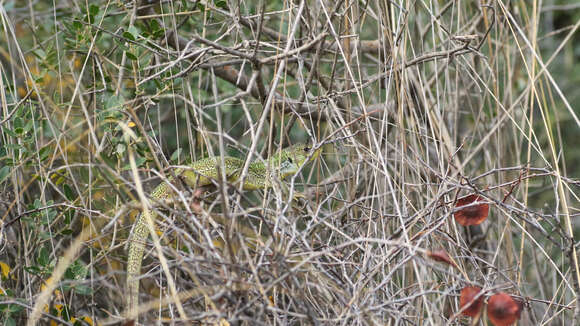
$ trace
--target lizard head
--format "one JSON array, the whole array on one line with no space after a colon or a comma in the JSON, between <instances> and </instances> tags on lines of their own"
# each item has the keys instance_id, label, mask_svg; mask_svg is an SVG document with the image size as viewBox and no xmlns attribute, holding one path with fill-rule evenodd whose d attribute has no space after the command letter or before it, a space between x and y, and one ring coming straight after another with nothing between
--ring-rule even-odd
<instances>
[{"instance_id":1,"label":"lizard head","mask_svg":"<svg viewBox=\"0 0 580 326\"><path fill-rule=\"evenodd\" d=\"M319 156L321 151L321 147L315 150L311 145L299 143L289 147L285 148L274 156L274 162L280 166L279 175L282 178L295 174L303 164L310 162Z\"/></svg>"}]
</instances>

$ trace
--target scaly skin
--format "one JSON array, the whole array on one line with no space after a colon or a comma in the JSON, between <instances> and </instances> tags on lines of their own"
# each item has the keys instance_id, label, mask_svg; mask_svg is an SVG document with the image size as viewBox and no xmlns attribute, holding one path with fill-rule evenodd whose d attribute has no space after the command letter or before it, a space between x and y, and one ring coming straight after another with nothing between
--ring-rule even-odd
<instances>
[{"instance_id":1,"label":"scaly skin","mask_svg":"<svg viewBox=\"0 0 580 326\"><path fill-rule=\"evenodd\" d=\"M320 154L320 148L313 153L310 147L304 144L298 144L286 148L274 155L264 162L257 160L250 164L243 186L244 190L264 189L271 186L269 173L276 174L281 179L297 173L299 168L305 163L314 159ZM139 280L145 244L149 234L149 229L143 213L139 215L135 223L130 243L127 264L127 286L128 290L126 306L130 318L137 319L137 313L139 289ZM192 163L187 169L177 169L174 175L179 177L192 188L206 186L212 184L212 180L219 179L217 167L221 164L221 157L209 157ZM231 157L224 157L224 171L228 181L234 183L238 181L244 164L244 160ZM151 198L159 200L167 198L172 194L168 183L162 183L151 192ZM155 212L149 211L151 218L155 223L156 216ZM174 177L170 177L167 181L172 182Z\"/></svg>"}]
</instances>

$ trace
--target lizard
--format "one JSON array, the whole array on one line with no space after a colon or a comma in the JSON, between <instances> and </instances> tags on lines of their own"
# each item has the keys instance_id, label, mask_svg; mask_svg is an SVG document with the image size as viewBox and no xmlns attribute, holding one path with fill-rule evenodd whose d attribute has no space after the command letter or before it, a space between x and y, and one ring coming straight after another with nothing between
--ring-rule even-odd
<instances>
[{"instance_id":1,"label":"lizard","mask_svg":"<svg viewBox=\"0 0 580 326\"><path fill-rule=\"evenodd\" d=\"M321 148L315 149L311 146L306 144L297 144L286 148L275 154L265 161L257 160L250 163L246 177L243 182L242 189L247 190L265 189L272 186L271 182L272 178L277 176L281 180L298 172L301 166L317 158L321 152ZM245 160L229 156L222 158L225 166L221 167L221 156L201 159L192 163L186 168L179 168L175 170L173 175L167 178L167 182L163 182L155 188L150 195L151 199L159 200L169 198L172 192L169 183L173 182L175 177L182 179L189 187L196 188L211 185L215 179L219 179L220 168L223 168L228 182L234 183L239 181ZM145 243L149 235L149 228L143 211L137 218L134 224L129 247L127 262L127 281L126 285L128 292L126 298L126 308L131 318L137 318L137 313L139 290L139 279L143 257ZM153 212L149 211L148 213L154 223L157 215Z\"/></svg>"}]
</instances>

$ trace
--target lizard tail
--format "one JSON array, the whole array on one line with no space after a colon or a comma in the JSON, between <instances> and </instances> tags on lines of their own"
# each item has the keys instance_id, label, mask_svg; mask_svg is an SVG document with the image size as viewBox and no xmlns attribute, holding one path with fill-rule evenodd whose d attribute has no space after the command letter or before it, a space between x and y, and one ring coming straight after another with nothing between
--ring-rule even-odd
<instances>
[{"instance_id":1,"label":"lizard tail","mask_svg":"<svg viewBox=\"0 0 580 326\"><path fill-rule=\"evenodd\" d=\"M141 269L145 243L149 234L145 219L143 214L139 214L135 226L129 248L127 264L127 288L128 292L126 296L126 300L127 318L130 319L137 320L139 299L139 288L140 284L139 278Z\"/></svg>"},{"instance_id":2,"label":"lizard tail","mask_svg":"<svg viewBox=\"0 0 580 326\"><path fill-rule=\"evenodd\" d=\"M126 296L126 304L125 308L127 313L127 319L138 322L139 291L142 261L146 242L149 235L149 229L146 215L149 216L153 224L155 224L157 213L146 208L137 218L134 225L133 233L130 239L127 263L127 279L126 288L128 292ZM166 198L168 193L168 186L162 182L151 194L151 198L158 199Z\"/></svg>"}]
</instances>

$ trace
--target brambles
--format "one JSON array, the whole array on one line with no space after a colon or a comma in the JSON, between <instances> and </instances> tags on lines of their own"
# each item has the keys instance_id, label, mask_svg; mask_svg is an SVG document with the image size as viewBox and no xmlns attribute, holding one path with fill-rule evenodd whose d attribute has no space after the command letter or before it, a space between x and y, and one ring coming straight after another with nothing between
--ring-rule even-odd
<instances>
[{"instance_id":1,"label":"brambles","mask_svg":"<svg viewBox=\"0 0 580 326\"><path fill-rule=\"evenodd\" d=\"M444 325L471 318L458 312L462 286L481 286L482 308L472 322L493 326L483 306L498 291L524 295L534 302L520 318L522 325L558 323L580 325L580 316L567 306L580 293L577 254L578 229L573 222L580 207L577 200L580 153L577 145L579 97L574 92L580 66L576 10L562 10L561 1L514 1L505 6L499 1L429 1L427 6L408 1L93 1L69 5L61 1L4 1L0 15L0 113L0 258L11 270L0 268L0 325L25 325L39 296L39 285L48 279L74 239L84 232L89 237L71 264L79 263L54 281L63 298L51 297L48 313L40 306L38 324L73 324L73 317L89 315L96 324L122 323L126 252L134 216L146 206L157 212L159 243L147 240L139 319L147 325L180 318L182 323L283 324L304 325L329 323L360 325L378 321ZM175 170L208 156L248 158L248 163L268 157L282 147L313 139L325 148L319 161L267 191L243 192L221 172L208 191L201 192L175 175ZM154 200L150 191L173 177L171 200ZM136 204L138 180L148 198ZM305 194L301 199L289 202L287 194ZM179 296L171 295L172 281ZM62 313L51 307L62 304Z\"/></svg>"}]
</instances>

